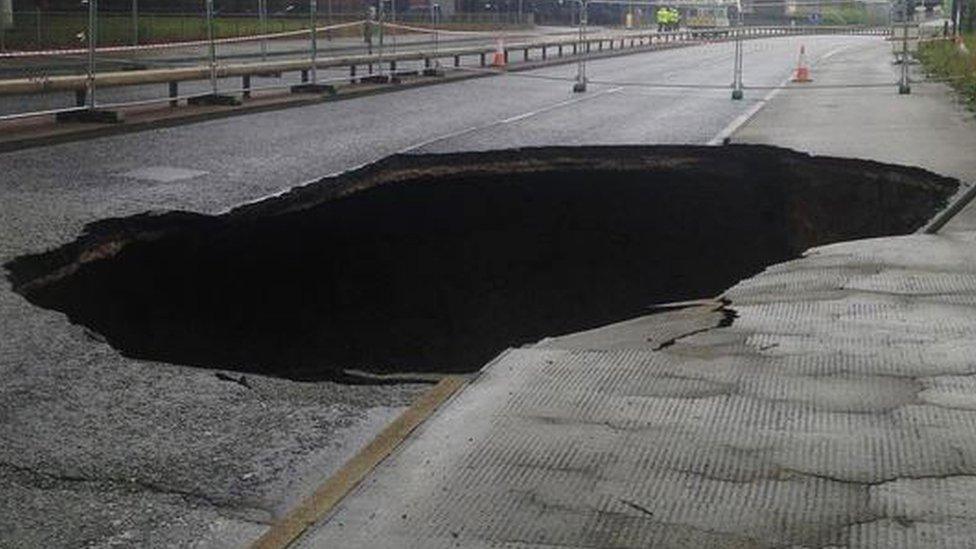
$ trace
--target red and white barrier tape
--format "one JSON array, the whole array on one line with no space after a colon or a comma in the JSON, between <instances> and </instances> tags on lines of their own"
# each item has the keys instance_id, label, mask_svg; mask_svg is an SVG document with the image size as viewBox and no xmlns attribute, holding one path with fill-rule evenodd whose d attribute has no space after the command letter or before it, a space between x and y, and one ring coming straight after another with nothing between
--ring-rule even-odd
<instances>
[{"instance_id":1,"label":"red and white barrier tape","mask_svg":"<svg viewBox=\"0 0 976 549\"><path fill-rule=\"evenodd\" d=\"M433 34L433 33L455 35L488 36L496 36L500 31L456 31L440 29L436 29L427 27L417 27L393 23L385 22L384 21L383 26L388 28L405 30Z\"/></svg>"},{"instance_id":2,"label":"red and white barrier tape","mask_svg":"<svg viewBox=\"0 0 976 549\"><path fill-rule=\"evenodd\" d=\"M209 40L196 40L195 41L173 42L132 46L110 46L96 48L96 53L112 53L182 48L209 45ZM58 49L4 52L0 53L0 59L39 57L61 55L79 55L88 53L88 48L76 48L72 49ZM294 36L309 35L309 29L300 29L292 31L218 39L213 42L218 45ZM339 24L315 28L317 32L321 32L362 25L364 20Z\"/></svg>"}]
</instances>

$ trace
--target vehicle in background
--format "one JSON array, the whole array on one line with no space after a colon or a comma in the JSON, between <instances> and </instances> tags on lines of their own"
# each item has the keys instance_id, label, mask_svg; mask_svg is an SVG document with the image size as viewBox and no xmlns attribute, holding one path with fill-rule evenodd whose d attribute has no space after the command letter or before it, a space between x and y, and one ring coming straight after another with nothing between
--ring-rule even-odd
<instances>
[{"instance_id":1,"label":"vehicle in background","mask_svg":"<svg viewBox=\"0 0 976 549\"><path fill-rule=\"evenodd\" d=\"M713 6L711 7L698 7L687 9L686 25L690 28L702 28L725 27L731 26L728 14L728 8L723 6Z\"/></svg>"}]
</instances>

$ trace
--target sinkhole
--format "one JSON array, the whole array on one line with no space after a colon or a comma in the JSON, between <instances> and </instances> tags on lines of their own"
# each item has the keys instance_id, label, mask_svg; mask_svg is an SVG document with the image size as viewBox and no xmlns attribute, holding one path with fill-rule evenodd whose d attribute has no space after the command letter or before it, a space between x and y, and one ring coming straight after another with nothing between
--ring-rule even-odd
<instances>
[{"instance_id":1,"label":"sinkhole","mask_svg":"<svg viewBox=\"0 0 976 549\"><path fill-rule=\"evenodd\" d=\"M645 314L653 304L718 295L729 286L771 264L793 258L809 247L836 241L911 232L924 224L954 193L958 182L918 169L851 159L815 157L773 147L736 145L723 147L663 146L544 148L434 155L400 155L214 216L183 212L152 213L93 222L77 240L49 252L17 258L6 265L14 289L36 305L65 313L71 320L103 335L107 342L129 357L311 380L358 380L343 372L467 372L476 370L504 349Z\"/></svg>"}]
</instances>

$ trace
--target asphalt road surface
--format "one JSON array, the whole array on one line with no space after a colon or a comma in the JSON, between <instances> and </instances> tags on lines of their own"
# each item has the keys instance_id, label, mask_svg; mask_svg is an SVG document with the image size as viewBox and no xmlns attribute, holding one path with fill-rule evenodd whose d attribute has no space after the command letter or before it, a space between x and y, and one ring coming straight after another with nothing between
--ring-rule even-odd
<instances>
[{"instance_id":1,"label":"asphalt road surface","mask_svg":"<svg viewBox=\"0 0 976 549\"><path fill-rule=\"evenodd\" d=\"M138 210L159 207L221 209L401 151L439 151L561 144L672 143L708 143L765 96L766 90L748 90L743 101L731 101L728 89L669 89L640 87L651 83L728 86L732 71L732 43L715 44L613 58L589 63L589 78L614 83L592 84L586 94L571 93L574 64L369 97L23 151L3 155L3 178L34 194L49 192L103 204L120 202ZM790 75L801 44L805 44L811 60L843 49L882 44L877 37L822 36L745 42L745 84L775 87ZM162 185L124 176L146 166L171 167L199 172L198 176Z\"/></svg>"},{"instance_id":2,"label":"asphalt road surface","mask_svg":"<svg viewBox=\"0 0 976 549\"><path fill-rule=\"evenodd\" d=\"M267 522L331 472L423 387L414 385L351 388L334 384L304 384L253 376L250 389L215 378L212 371L126 359L60 314L30 306L3 281L0 287L0 525L0 546L234 545L261 532ZM724 86L732 79L732 44L725 43L614 58L590 63L589 76L596 81L584 95L571 93L572 65L169 128L0 154L0 262L24 253L42 251L75 238L87 222L153 210L182 209L214 213L401 151L435 152L559 144L662 143L708 143L726 132L759 104L766 90L747 90L745 101L731 102L728 89L653 88L632 84L673 83ZM746 42L745 71L746 85L775 86L789 76L802 42L813 60L849 48L885 48L880 38L823 36Z\"/></svg>"}]
</instances>

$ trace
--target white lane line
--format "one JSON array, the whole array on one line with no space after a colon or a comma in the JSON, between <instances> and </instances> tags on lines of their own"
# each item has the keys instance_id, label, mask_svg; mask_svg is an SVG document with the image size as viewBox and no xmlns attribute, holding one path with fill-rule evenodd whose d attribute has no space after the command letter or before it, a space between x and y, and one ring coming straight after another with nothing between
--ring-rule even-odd
<instances>
[{"instance_id":1,"label":"white lane line","mask_svg":"<svg viewBox=\"0 0 976 549\"><path fill-rule=\"evenodd\" d=\"M556 103L542 108L481 125L473 126L430 139L401 149L398 153L408 153L435 143L499 126L513 123L571 105L621 91L623 87L614 87Z\"/></svg>"},{"instance_id":2,"label":"white lane line","mask_svg":"<svg viewBox=\"0 0 976 549\"><path fill-rule=\"evenodd\" d=\"M706 144L712 146L721 145L726 138L730 137L750 120L775 97L779 94L792 79L792 74L787 77L775 88L771 90L762 98L741 114L734 119L711 139ZM846 49L851 48L859 44L848 44L850 45L841 46L829 51L815 61L814 65L826 60L838 53Z\"/></svg>"},{"instance_id":3,"label":"white lane line","mask_svg":"<svg viewBox=\"0 0 976 549\"><path fill-rule=\"evenodd\" d=\"M791 79L792 75L783 80L777 87L771 90L762 98L755 103L743 113L735 118L724 128L715 135L712 139L707 142L707 145L714 146L723 144L724 140L732 135L743 126L774 98Z\"/></svg>"},{"instance_id":4,"label":"white lane line","mask_svg":"<svg viewBox=\"0 0 976 549\"><path fill-rule=\"evenodd\" d=\"M474 126L426 140L399 150L395 154L407 153L438 142L498 126L512 123L574 104L621 91L623 87L614 87L559 102L545 107L478 126ZM342 174L358 170L383 158L383 156L325 175L316 177L312 179L258 198L236 204L217 213L218 216L238 208L282 196L295 189L309 185L324 179L336 177Z\"/></svg>"}]
</instances>

